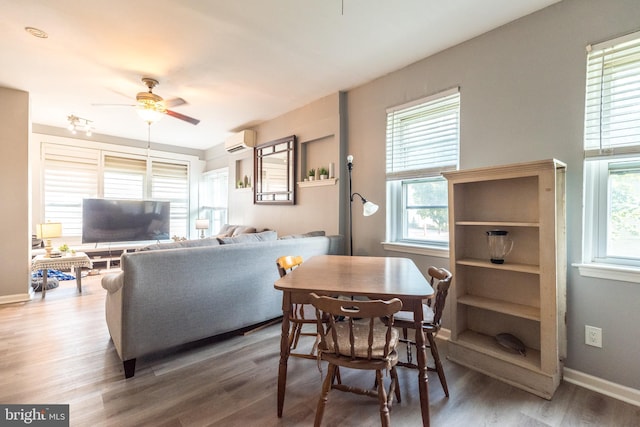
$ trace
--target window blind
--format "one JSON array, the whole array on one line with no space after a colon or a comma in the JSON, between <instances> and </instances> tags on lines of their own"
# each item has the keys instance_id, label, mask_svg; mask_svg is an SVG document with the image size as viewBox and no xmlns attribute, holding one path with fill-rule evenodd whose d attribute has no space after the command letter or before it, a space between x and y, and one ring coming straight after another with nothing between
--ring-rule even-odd
<instances>
[{"instance_id":1,"label":"window blind","mask_svg":"<svg viewBox=\"0 0 640 427\"><path fill-rule=\"evenodd\" d=\"M144 195L146 171L146 160L131 158L127 158L110 155L105 155L104 160L104 197L118 199L143 199Z\"/></svg>"},{"instance_id":2,"label":"window blind","mask_svg":"<svg viewBox=\"0 0 640 427\"><path fill-rule=\"evenodd\" d=\"M53 143L42 143L43 175L42 179L44 215L44 221L63 222L63 236L82 236L82 199L99 197L129 199L147 199L166 200L171 202L171 232L180 236L188 236L189 201L190 194L188 162L152 161L147 171L148 160L137 157L127 157L123 154L106 153L98 149L89 149Z\"/></svg>"},{"instance_id":3,"label":"window blind","mask_svg":"<svg viewBox=\"0 0 640 427\"><path fill-rule=\"evenodd\" d=\"M44 201L44 220L63 223L63 236L80 236L82 232L82 203L84 198L90 198L98 196L98 174L99 154L93 150L86 150L51 144L44 144L42 149L44 164L43 195Z\"/></svg>"},{"instance_id":4,"label":"window blind","mask_svg":"<svg viewBox=\"0 0 640 427\"><path fill-rule=\"evenodd\" d=\"M387 110L387 122L386 137L387 141L386 160L386 172L387 180L407 179L437 175L443 171L456 169L458 165L459 149L459 110L460 102L459 89L455 88L441 93Z\"/></svg>"},{"instance_id":5,"label":"window blind","mask_svg":"<svg viewBox=\"0 0 640 427\"><path fill-rule=\"evenodd\" d=\"M602 45L588 46L585 110L585 157L591 157L640 152L640 31L608 42Z\"/></svg>"},{"instance_id":6,"label":"window blind","mask_svg":"<svg viewBox=\"0 0 640 427\"><path fill-rule=\"evenodd\" d=\"M156 200L167 200L171 202L170 222L171 232L172 235L187 236L189 204L189 190L188 165L184 164L153 161L151 169L152 178L151 189L151 197Z\"/></svg>"}]
</instances>

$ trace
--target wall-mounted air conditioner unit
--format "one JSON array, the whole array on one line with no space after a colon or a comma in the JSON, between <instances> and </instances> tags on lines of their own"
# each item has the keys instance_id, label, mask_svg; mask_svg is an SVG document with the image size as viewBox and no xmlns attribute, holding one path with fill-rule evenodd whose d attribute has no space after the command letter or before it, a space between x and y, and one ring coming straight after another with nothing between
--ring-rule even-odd
<instances>
[{"instance_id":1,"label":"wall-mounted air conditioner unit","mask_svg":"<svg viewBox=\"0 0 640 427\"><path fill-rule=\"evenodd\" d=\"M252 130L243 130L227 138L225 142L225 148L227 152L232 153L236 153L242 151L246 149L255 147L256 143L256 132Z\"/></svg>"}]
</instances>

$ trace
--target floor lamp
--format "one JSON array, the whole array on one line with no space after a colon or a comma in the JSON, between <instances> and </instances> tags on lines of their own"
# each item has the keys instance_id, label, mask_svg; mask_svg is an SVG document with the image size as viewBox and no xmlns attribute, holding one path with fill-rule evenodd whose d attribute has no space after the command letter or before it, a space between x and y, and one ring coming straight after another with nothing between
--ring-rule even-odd
<instances>
[{"instance_id":1,"label":"floor lamp","mask_svg":"<svg viewBox=\"0 0 640 427\"><path fill-rule=\"evenodd\" d=\"M352 179L353 159L353 155L347 155L347 163L349 179L349 192L350 196L349 215L349 227L350 249L350 255L353 256L353 251L352 212L352 205L354 200L354 196L358 196L361 200L363 204L363 216L369 216L374 214L380 208L376 204L366 200L360 193L356 193L352 192Z\"/></svg>"}]
</instances>

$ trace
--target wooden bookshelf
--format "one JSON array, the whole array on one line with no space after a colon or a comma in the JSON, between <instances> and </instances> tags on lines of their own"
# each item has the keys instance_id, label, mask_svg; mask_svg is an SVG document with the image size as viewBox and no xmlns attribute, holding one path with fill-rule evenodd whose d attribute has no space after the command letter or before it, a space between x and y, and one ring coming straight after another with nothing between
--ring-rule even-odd
<instances>
[{"instance_id":1,"label":"wooden bookshelf","mask_svg":"<svg viewBox=\"0 0 640 427\"><path fill-rule=\"evenodd\" d=\"M565 164L556 160L542 161L444 173L448 181L450 228L450 265L454 278L450 299L453 310L449 357L453 361L477 370L550 400L561 380L563 360L566 355L565 298L566 276L565 209ZM496 229L507 230L514 243L513 250L506 256L504 264L490 263L485 232ZM517 337L525 344L526 354L522 355L500 345L494 337L499 333L509 333Z\"/></svg>"}]
</instances>

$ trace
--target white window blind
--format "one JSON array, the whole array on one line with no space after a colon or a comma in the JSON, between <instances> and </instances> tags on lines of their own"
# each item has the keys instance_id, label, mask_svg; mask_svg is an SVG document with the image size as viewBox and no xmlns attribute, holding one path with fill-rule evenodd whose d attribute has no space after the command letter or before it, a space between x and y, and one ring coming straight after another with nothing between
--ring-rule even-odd
<instances>
[{"instance_id":1,"label":"white window blind","mask_svg":"<svg viewBox=\"0 0 640 427\"><path fill-rule=\"evenodd\" d=\"M589 157L640 152L640 31L602 44L588 47L586 90L585 133L585 156Z\"/></svg>"},{"instance_id":2,"label":"white window blind","mask_svg":"<svg viewBox=\"0 0 640 427\"><path fill-rule=\"evenodd\" d=\"M152 182L151 197L155 200L166 200L171 202L170 223L171 231L171 235L188 236L189 192L188 166L184 164L152 161Z\"/></svg>"},{"instance_id":3,"label":"white window blind","mask_svg":"<svg viewBox=\"0 0 640 427\"><path fill-rule=\"evenodd\" d=\"M44 221L62 222L64 236L80 236L82 232L82 203L84 198L98 197L98 175L99 153L94 150L86 150L51 144L43 144L44 166L43 192L44 202Z\"/></svg>"},{"instance_id":4,"label":"white window blind","mask_svg":"<svg viewBox=\"0 0 640 427\"><path fill-rule=\"evenodd\" d=\"M429 97L393 108L387 109L387 145L386 172L387 180L407 179L437 175L443 171L456 169L458 165L459 139L459 108L460 102L459 89L455 88Z\"/></svg>"},{"instance_id":5,"label":"white window blind","mask_svg":"<svg viewBox=\"0 0 640 427\"><path fill-rule=\"evenodd\" d=\"M42 148L43 170L42 180L43 196L43 216L45 221L62 222L64 236L82 236L82 202L86 198L148 199L165 200L171 202L171 232L176 235L188 237L189 201L189 171L188 162L150 160L134 156L129 157L123 153L105 152L98 149L89 149L52 143L43 143ZM146 170L149 162L150 168Z\"/></svg>"},{"instance_id":6,"label":"white window blind","mask_svg":"<svg viewBox=\"0 0 640 427\"><path fill-rule=\"evenodd\" d=\"M144 196L147 160L121 157L110 155L105 155L104 162L104 197L116 199L143 199Z\"/></svg>"}]
</instances>

